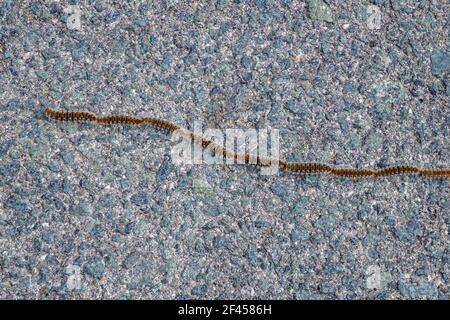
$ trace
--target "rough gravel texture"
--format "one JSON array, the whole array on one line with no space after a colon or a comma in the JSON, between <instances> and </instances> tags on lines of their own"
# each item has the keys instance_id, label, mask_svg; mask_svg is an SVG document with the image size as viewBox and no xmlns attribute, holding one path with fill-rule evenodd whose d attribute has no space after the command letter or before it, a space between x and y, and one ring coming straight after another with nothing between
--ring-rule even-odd
<instances>
[{"instance_id":1,"label":"rough gravel texture","mask_svg":"<svg viewBox=\"0 0 450 320\"><path fill-rule=\"evenodd\" d=\"M175 165L171 160L171 138L150 128L112 127L50 121L42 114L46 105L56 109L160 117L190 129L196 119L209 128L279 128L282 157L292 161L318 161L353 167L381 167L397 163L439 167L450 166L449 130L450 118L450 4L446 1L381 0L363 1L282 0L146 1L27 1L1 0L0 5L0 298L81 299L200 299L448 299L450 295L450 219L449 180L407 176L358 180L290 174L262 175L257 168L234 165Z\"/></svg>"}]
</instances>

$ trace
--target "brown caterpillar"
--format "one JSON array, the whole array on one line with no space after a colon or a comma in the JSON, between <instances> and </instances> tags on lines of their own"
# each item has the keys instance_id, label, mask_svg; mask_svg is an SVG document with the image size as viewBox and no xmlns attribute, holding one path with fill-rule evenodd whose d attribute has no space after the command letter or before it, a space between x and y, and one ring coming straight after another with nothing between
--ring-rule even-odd
<instances>
[{"instance_id":1,"label":"brown caterpillar","mask_svg":"<svg viewBox=\"0 0 450 320\"><path fill-rule=\"evenodd\" d=\"M357 178L360 177L381 177L393 175L408 174L414 174L422 177L439 178L450 178L450 168L421 168L413 166L402 165L378 169L369 169L341 168L322 163L290 163L284 160L267 158L263 157L246 154L239 154L232 151L228 150L212 141L196 135L192 132L165 120L151 117L146 117L142 118L120 115L116 115L100 117L87 112L72 112L56 111L49 108L45 108L44 112L49 118L64 121L77 121L94 122L100 124L129 124L133 125L146 124L150 125L159 130L170 133L180 130L179 134L190 139L199 144L205 149L221 154L225 158L237 160L247 164L253 164L259 166L269 166L275 162L282 169L288 171L302 173L328 173L336 176Z\"/></svg>"}]
</instances>

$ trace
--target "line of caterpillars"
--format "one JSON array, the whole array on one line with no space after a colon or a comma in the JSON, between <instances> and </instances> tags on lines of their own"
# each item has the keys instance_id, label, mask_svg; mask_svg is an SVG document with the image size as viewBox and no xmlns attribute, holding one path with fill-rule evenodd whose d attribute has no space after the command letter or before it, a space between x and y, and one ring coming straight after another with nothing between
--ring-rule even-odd
<instances>
[{"instance_id":1,"label":"line of caterpillars","mask_svg":"<svg viewBox=\"0 0 450 320\"><path fill-rule=\"evenodd\" d=\"M49 118L64 121L77 121L94 122L100 124L129 124L133 125L146 124L164 132L171 133L190 139L199 144L204 148L218 154L222 153L223 157L229 159L234 159L243 163L250 164L254 164L258 166L269 166L276 163L281 169L294 172L303 173L327 173L343 177L379 177L403 174L414 174L425 177L446 178L450 178L450 168L422 168L404 165L377 169L341 168L321 163L292 163L282 160L256 156L249 154L240 154L229 150L186 129L180 127L168 121L151 117L135 117L120 115L105 116L101 117L87 112L55 111L50 108L46 108L44 112Z\"/></svg>"}]
</instances>

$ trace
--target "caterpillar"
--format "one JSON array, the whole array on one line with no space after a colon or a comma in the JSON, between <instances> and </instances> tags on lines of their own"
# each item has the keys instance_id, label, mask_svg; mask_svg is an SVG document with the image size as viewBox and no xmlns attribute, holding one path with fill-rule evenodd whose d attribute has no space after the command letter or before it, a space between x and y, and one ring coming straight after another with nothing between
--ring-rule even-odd
<instances>
[{"instance_id":1,"label":"caterpillar","mask_svg":"<svg viewBox=\"0 0 450 320\"><path fill-rule=\"evenodd\" d=\"M225 148L186 129L180 127L166 120L150 117L136 117L120 115L103 116L97 116L87 112L57 111L50 108L45 108L44 113L48 118L61 121L94 122L98 124L126 124L135 125L146 124L166 133L176 133L197 143L207 150L220 154L225 158L241 161L246 164L252 164L258 166L269 166L275 163L282 169L286 171L308 174L319 173L325 173L341 177L357 178L362 177L382 177L394 175L409 174L414 174L421 177L438 178L450 178L450 168L422 168L409 165L402 165L376 169L342 168L323 163L293 163L279 159L275 159L246 154L240 154Z\"/></svg>"}]
</instances>

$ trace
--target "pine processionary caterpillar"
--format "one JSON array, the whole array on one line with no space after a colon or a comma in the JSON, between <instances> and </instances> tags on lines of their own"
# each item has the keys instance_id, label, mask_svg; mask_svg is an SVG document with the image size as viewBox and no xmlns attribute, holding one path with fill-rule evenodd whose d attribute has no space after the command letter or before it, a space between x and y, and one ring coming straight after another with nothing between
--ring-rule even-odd
<instances>
[{"instance_id":1,"label":"pine processionary caterpillar","mask_svg":"<svg viewBox=\"0 0 450 320\"><path fill-rule=\"evenodd\" d=\"M273 159L246 154L240 154L226 149L212 141L196 135L192 132L165 120L151 117L145 117L143 118L119 115L106 116L102 117L86 112L74 112L56 111L49 108L45 108L44 112L49 118L64 121L75 121L94 122L100 124L128 124L132 125L147 124L152 126L159 130L169 133L179 130L182 136L190 138L204 148L213 151L217 154L221 154L225 158L237 160L247 164L254 164L258 166L269 166L276 162L280 168L288 171L302 173L328 173L336 176L357 178L360 177L381 177L393 175L408 174L414 174L422 177L439 178L450 178L450 168L422 168L403 165L377 169L341 168L322 163L292 163L277 159Z\"/></svg>"}]
</instances>

